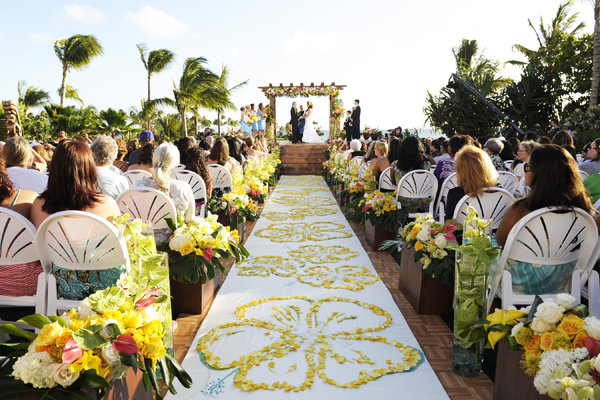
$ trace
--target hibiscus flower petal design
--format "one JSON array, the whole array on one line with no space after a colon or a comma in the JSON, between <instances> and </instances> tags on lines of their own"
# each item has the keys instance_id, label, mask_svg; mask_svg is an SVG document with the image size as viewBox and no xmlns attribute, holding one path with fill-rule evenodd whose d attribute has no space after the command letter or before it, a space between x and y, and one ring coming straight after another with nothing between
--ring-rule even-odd
<instances>
[{"instance_id":1,"label":"hibiscus flower petal design","mask_svg":"<svg viewBox=\"0 0 600 400\"><path fill-rule=\"evenodd\" d=\"M311 263L318 264L334 263L350 259L359 255L359 253L343 246L338 246L304 245L295 250L288 251L289 255L296 258L300 258Z\"/></svg>"},{"instance_id":2,"label":"hibiscus flower petal design","mask_svg":"<svg viewBox=\"0 0 600 400\"><path fill-rule=\"evenodd\" d=\"M276 327L281 330L286 330L291 334L306 328L306 315L310 312L312 301L306 297L300 296L295 296L290 298L275 296L238 307L235 314L239 321L253 321L259 323L266 323Z\"/></svg>"},{"instance_id":3,"label":"hibiscus flower petal design","mask_svg":"<svg viewBox=\"0 0 600 400\"><path fill-rule=\"evenodd\" d=\"M316 222L308 225L308 231L306 236L309 240L320 241L339 238L345 238L353 236L353 234L349 232L344 232L345 227L344 225L332 222Z\"/></svg>"},{"instance_id":4,"label":"hibiscus flower petal design","mask_svg":"<svg viewBox=\"0 0 600 400\"><path fill-rule=\"evenodd\" d=\"M335 337L321 344L319 349L318 360L319 377L330 384L344 388L355 388L388 374L411 371L420 365L424 359L422 353L418 350L400 343L383 337L375 336L348 335Z\"/></svg>"},{"instance_id":5,"label":"hibiscus flower petal design","mask_svg":"<svg viewBox=\"0 0 600 400\"><path fill-rule=\"evenodd\" d=\"M368 303L352 299L335 297L331 297L320 300L313 305L310 313L307 317L308 324L314 329L322 329L330 336L360 334L366 332L372 332L382 330L392 324L392 318L390 314L379 307ZM364 322L369 320L369 324Z\"/></svg>"},{"instance_id":6,"label":"hibiscus flower petal design","mask_svg":"<svg viewBox=\"0 0 600 400\"><path fill-rule=\"evenodd\" d=\"M301 242L306 240L305 230L308 228L305 223L285 223L281 224L271 224L266 228L256 231L256 236L269 239L274 242Z\"/></svg>"},{"instance_id":7,"label":"hibiscus flower petal design","mask_svg":"<svg viewBox=\"0 0 600 400\"><path fill-rule=\"evenodd\" d=\"M269 268L264 265L258 264L253 264L243 263L238 266L238 275L243 276L255 276L266 277L270 275Z\"/></svg>"},{"instance_id":8,"label":"hibiscus flower petal design","mask_svg":"<svg viewBox=\"0 0 600 400\"><path fill-rule=\"evenodd\" d=\"M237 322L223 324L207 333L200 339L197 349L203 356L203 362L213 369L228 369L250 361L248 357L258 358L265 357L271 352L280 347L283 342L289 337L277 327L267 323L255 323L251 321ZM289 351L290 346L286 347L283 352ZM261 340L252 339L258 336Z\"/></svg>"},{"instance_id":9,"label":"hibiscus flower petal design","mask_svg":"<svg viewBox=\"0 0 600 400\"><path fill-rule=\"evenodd\" d=\"M277 256L260 256L243 262L238 265L239 270L237 275L250 276L268 276L272 273L278 276L287 277L294 275L298 269L304 267L305 263L299 260Z\"/></svg>"},{"instance_id":10,"label":"hibiscus flower petal design","mask_svg":"<svg viewBox=\"0 0 600 400\"><path fill-rule=\"evenodd\" d=\"M297 275L298 281L317 287L326 287L336 277L329 277L332 273L331 269L325 266L315 266L307 268L301 273Z\"/></svg>"},{"instance_id":11,"label":"hibiscus flower petal design","mask_svg":"<svg viewBox=\"0 0 600 400\"><path fill-rule=\"evenodd\" d=\"M285 206L296 207L302 206L306 206L306 199L302 196L284 196L279 197L270 199L274 202ZM311 207L326 206L336 205L336 201L328 197L311 197Z\"/></svg>"}]
</instances>

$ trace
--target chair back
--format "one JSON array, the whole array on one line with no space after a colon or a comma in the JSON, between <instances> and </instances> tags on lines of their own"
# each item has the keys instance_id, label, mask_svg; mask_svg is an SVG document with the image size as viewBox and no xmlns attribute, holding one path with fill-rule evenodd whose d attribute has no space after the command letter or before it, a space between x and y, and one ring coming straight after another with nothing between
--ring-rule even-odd
<instances>
[{"instance_id":1,"label":"chair back","mask_svg":"<svg viewBox=\"0 0 600 400\"><path fill-rule=\"evenodd\" d=\"M10 266L36 262L40 260L39 254L35 244L36 228L30 221L20 214L9 209L4 208L0 208L0 268L5 268L8 273L13 274L10 272ZM47 287L45 274L43 272L37 276L36 293L31 296L18 296L4 295L0 294L0 307L8 306L11 307L35 307L36 313L46 313L46 293ZM9 279L21 279L21 283L23 283L21 276L10 276ZM9 285L7 281L3 283Z\"/></svg>"},{"instance_id":2,"label":"chair back","mask_svg":"<svg viewBox=\"0 0 600 400\"><path fill-rule=\"evenodd\" d=\"M369 167L368 163L361 164L358 170L358 174L360 180L362 180L363 179L366 172L366 171Z\"/></svg>"},{"instance_id":3,"label":"chair back","mask_svg":"<svg viewBox=\"0 0 600 400\"><path fill-rule=\"evenodd\" d=\"M519 182L517 177L512 172L504 171L498 171L498 183L500 187L511 193L517 188Z\"/></svg>"},{"instance_id":4,"label":"chair back","mask_svg":"<svg viewBox=\"0 0 600 400\"><path fill-rule=\"evenodd\" d=\"M498 228L505 213L514 201L514 197L507 190L495 187L485 188L482 193L477 196L465 196L458 202L453 216L459 224L464 224L464 220L467 214L468 207L471 206L477 211L479 218L490 219L493 221L489 233Z\"/></svg>"},{"instance_id":5,"label":"chair back","mask_svg":"<svg viewBox=\"0 0 600 400\"><path fill-rule=\"evenodd\" d=\"M212 178L213 183L212 184L213 190L218 188L221 189L227 188L231 189L233 186L233 182L231 174L225 167L217 164L208 164L210 174Z\"/></svg>"},{"instance_id":6,"label":"chair back","mask_svg":"<svg viewBox=\"0 0 600 400\"><path fill-rule=\"evenodd\" d=\"M206 186L204 180L195 172L183 169L172 171L171 177L174 179L183 181L188 183L191 188L196 202L203 200L204 202L201 207L200 211L197 215L204 217L205 215L205 210L207 199Z\"/></svg>"},{"instance_id":7,"label":"chair back","mask_svg":"<svg viewBox=\"0 0 600 400\"><path fill-rule=\"evenodd\" d=\"M105 219L90 213L79 211L64 211L51 215L43 221L36 234L36 244L48 283L48 294L47 311L50 315L54 315L58 309L67 309L78 306L79 301L58 299L57 294L56 280L52 273L53 264L68 270L91 271L103 270L123 266L127 272L130 268L129 257L125 240L117 229Z\"/></svg>"},{"instance_id":8,"label":"chair back","mask_svg":"<svg viewBox=\"0 0 600 400\"><path fill-rule=\"evenodd\" d=\"M146 178L151 178L152 174L146 171L140 170L131 170L133 171L128 171L123 174L124 178L125 176L129 183L129 187L133 187L137 181Z\"/></svg>"},{"instance_id":9,"label":"chair back","mask_svg":"<svg viewBox=\"0 0 600 400\"><path fill-rule=\"evenodd\" d=\"M168 228L165 218L169 218L176 219L177 215L176 207L171 199L164 193L156 189L144 187L135 187L123 191L116 199L119 208L122 214L128 213L135 219L139 218L144 222L151 222L154 230Z\"/></svg>"},{"instance_id":10,"label":"chair back","mask_svg":"<svg viewBox=\"0 0 600 400\"><path fill-rule=\"evenodd\" d=\"M379 190L387 190L392 191L396 189L396 187L392 181L391 173L392 167L387 167L381 174L379 178Z\"/></svg>"},{"instance_id":11,"label":"chair back","mask_svg":"<svg viewBox=\"0 0 600 400\"><path fill-rule=\"evenodd\" d=\"M504 165L508 168L510 169L514 161L515 160L506 160L505 162L504 160ZM504 171L502 172L506 172L508 171Z\"/></svg>"},{"instance_id":12,"label":"chair back","mask_svg":"<svg viewBox=\"0 0 600 400\"><path fill-rule=\"evenodd\" d=\"M355 165L358 170L359 168L363 158L363 156L356 156L350 160L350 164L354 164Z\"/></svg>"},{"instance_id":13,"label":"chair back","mask_svg":"<svg viewBox=\"0 0 600 400\"><path fill-rule=\"evenodd\" d=\"M586 179L589 175L588 173L582 170L579 170L580 175L582 180Z\"/></svg>"},{"instance_id":14,"label":"chair back","mask_svg":"<svg viewBox=\"0 0 600 400\"><path fill-rule=\"evenodd\" d=\"M411 198L431 198L429 209L429 213L433 214L434 199L437 193L438 182L433 172L426 170L414 170L405 174L400 180L397 187L396 201L398 201L400 197Z\"/></svg>"},{"instance_id":15,"label":"chair back","mask_svg":"<svg viewBox=\"0 0 600 400\"><path fill-rule=\"evenodd\" d=\"M449 190L457 186L457 176L456 172L453 172L443 180L436 202L434 209L438 216L439 221L443 224L445 221L445 207L443 203L442 204L442 199L448 196Z\"/></svg>"}]
</instances>

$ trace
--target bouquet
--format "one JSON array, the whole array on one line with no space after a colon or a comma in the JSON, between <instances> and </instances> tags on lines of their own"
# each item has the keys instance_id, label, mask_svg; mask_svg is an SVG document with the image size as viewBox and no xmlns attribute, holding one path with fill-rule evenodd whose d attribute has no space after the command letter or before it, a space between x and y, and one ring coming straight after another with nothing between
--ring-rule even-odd
<instances>
[{"instance_id":1,"label":"bouquet","mask_svg":"<svg viewBox=\"0 0 600 400\"><path fill-rule=\"evenodd\" d=\"M415 249L414 260L422 262L422 274L434 277L441 279L443 283L451 283L454 277L455 259L455 252L459 246L454 232L463 228L454 220L449 220L443 225L436 221L431 214L417 214L416 220L404 226L400 232L398 240L388 241L384 242L382 246L383 249L391 248L391 252L396 251L404 244Z\"/></svg>"},{"instance_id":2,"label":"bouquet","mask_svg":"<svg viewBox=\"0 0 600 400\"><path fill-rule=\"evenodd\" d=\"M54 398L93 399L86 389L93 389L97 399L104 397L105 391L112 386L111 382L125 377L131 368L143 371L146 390L150 381L158 399L162 399L158 385L157 371L165 380L170 392L176 393L171 383L175 377L187 388L191 387L191 378L167 352L163 342L164 332L159 315L154 308L155 304L168 301L168 296L157 290L147 290L138 296L118 286L97 292L80 302L78 309L73 309L61 317L37 314L24 317L20 321L40 330L38 334L22 330L11 324L0 325L0 331L21 338L21 342L2 345L14 349L13 353L3 360L3 371L12 368L12 375L0 376L3 389L21 396L37 395L43 398Z\"/></svg>"},{"instance_id":3,"label":"bouquet","mask_svg":"<svg viewBox=\"0 0 600 400\"><path fill-rule=\"evenodd\" d=\"M398 209L395 199L396 192L384 193L376 190L369 194L365 194L363 199L359 201L358 205L362 210L367 220L377 229L381 229L385 231L396 233L407 222L408 212L406 209Z\"/></svg>"},{"instance_id":4,"label":"bouquet","mask_svg":"<svg viewBox=\"0 0 600 400\"><path fill-rule=\"evenodd\" d=\"M217 222L217 215L209 215L205 218L196 218L191 222L186 224L179 215L177 221L167 219L169 226L173 231L168 243L161 244L162 249L169 253L170 269L171 278L181 282L198 282L205 283L215 277L215 267L224 273L225 269L221 262L221 258L226 259L232 256L238 261L246 258L249 254L245 248L240 244L237 231L224 226Z\"/></svg>"}]
</instances>

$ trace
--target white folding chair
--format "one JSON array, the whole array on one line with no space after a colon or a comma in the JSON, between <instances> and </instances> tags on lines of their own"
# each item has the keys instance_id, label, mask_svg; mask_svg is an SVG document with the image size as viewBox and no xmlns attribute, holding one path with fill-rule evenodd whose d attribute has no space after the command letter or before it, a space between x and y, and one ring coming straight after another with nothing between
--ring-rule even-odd
<instances>
[{"instance_id":1,"label":"white folding chair","mask_svg":"<svg viewBox=\"0 0 600 400\"><path fill-rule=\"evenodd\" d=\"M580 174L582 180L586 179L589 175L588 173L582 170L579 170Z\"/></svg>"},{"instance_id":2,"label":"white folding chair","mask_svg":"<svg viewBox=\"0 0 600 400\"><path fill-rule=\"evenodd\" d=\"M437 191L438 183L436 177L432 172L425 170L415 170L407 173L402 177L398 183L397 189L396 200L398 204L398 207L401 207L400 198L430 198L429 209L429 213L433 215L434 202ZM415 218L417 213L409 213L409 218Z\"/></svg>"},{"instance_id":3,"label":"white folding chair","mask_svg":"<svg viewBox=\"0 0 600 400\"><path fill-rule=\"evenodd\" d=\"M139 218L144 222L151 222L153 230L169 228L165 218L171 218L175 220L177 216L176 208L172 200L164 193L156 189L145 187L135 187L126 190L119 195L116 200L119 208L122 214L128 213L135 219Z\"/></svg>"},{"instance_id":4,"label":"white folding chair","mask_svg":"<svg viewBox=\"0 0 600 400\"><path fill-rule=\"evenodd\" d=\"M517 177L512 172L504 171L498 171L498 183L500 187L511 193L517 188L519 182Z\"/></svg>"},{"instance_id":5,"label":"white folding chair","mask_svg":"<svg viewBox=\"0 0 600 400\"><path fill-rule=\"evenodd\" d=\"M457 186L457 176L456 172L453 172L443 180L434 208L434 212L436 212L438 217L439 222L443 224L445 223L445 206L442 202L443 199L447 197L449 190Z\"/></svg>"},{"instance_id":6,"label":"white folding chair","mask_svg":"<svg viewBox=\"0 0 600 400\"><path fill-rule=\"evenodd\" d=\"M204 180L196 173L192 171L182 169L180 170L176 170L171 173L171 177L174 179L183 181L188 183L192 189L196 203L203 200L203 203L197 211L197 215L203 218L205 217L205 212L207 199L206 186Z\"/></svg>"},{"instance_id":7,"label":"white folding chair","mask_svg":"<svg viewBox=\"0 0 600 400\"><path fill-rule=\"evenodd\" d=\"M364 177L366 171L369 167L368 163L361 164L358 170L358 176L361 181Z\"/></svg>"},{"instance_id":8,"label":"white folding chair","mask_svg":"<svg viewBox=\"0 0 600 400\"><path fill-rule=\"evenodd\" d=\"M598 241L597 228L593 217L582 209L578 208L567 209L554 207L539 209L528 214L520 220L510 231L499 259L498 268L488 296L488 312L500 283L501 289L499 295L502 299L502 309L508 309L516 304L520 305L531 304L536 296L532 295L518 294L513 293L511 272L505 268L509 259L533 264L550 265L558 265L576 261L570 284L570 291L577 303L580 301L582 285L586 283L594 265L589 260ZM543 299L552 298L557 295L538 293Z\"/></svg>"},{"instance_id":9,"label":"white folding chair","mask_svg":"<svg viewBox=\"0 0 600 400\"><path fill-rule=\"evenodd\" d=\"M387 167L381 174L379 178L379 191L383 190L392 191L396 189L396 187L392 181L391 172L392 167Z\"/></svg>"},{"instance_id":10,"label":"white folding chair","mask_svg":"<svg viewBox=\"0 0 600 400\"><path fill-rule=\"evenodd\" d=\"M134 187L136 182L139 180L146 178L151 178L152 174L146 171L140 170L130 170L132 171L127 171L122 175L127 178L130 187Z\"/></svg>"},{"instance_id":11,"label":"white folding chair","mask_svg":"<svg viewBox=\"0 0 600 400\"><path fill-rule=\"evenodd\" d=\"M53 273L54 266L68 270L67 275L72 271L100 271L122 266L127 273L131 269L125 240L117 229L105 219L90 213L79 211L63 211L51 215L43 221L37 232L36 239L36 245L48 281L47 300L47 315L56 315L58 310L67 310L78 306L79 300L60 298L57 291L57 281ZM70 279L78 280L73 272ZM62 284L69 285L69 281Z\"/></svg>"},{"instance_id":12,"label":"white folding chair","mask_svg":"<svg viewBox=\"0 0 600 400\"><path fill-rule=\"evenodd\" d=\"M209 172L212 178L212 189L227 189L231 190L233 186L233 182L231 174L226 168L220 165L216 164L208 164Z\"/></svg>"},{"instance_id":13,"label":"white folding chair","mask_svg":"<svg viewBox=\"0 0 600 400\"><path fill-rule=\"evenodd\" d=\"M508 168L512 170L511 167L514 161L515 160L506 160L505 162L504 160L504 165ZM504 172L506 172L505 170Z\"/></svg>"},{"instance_id":14,"label":"white folding chair","mask_svg":"<svg viewBox=\"0 0 600 400\"><path fill-rule=\"evenodd\" d=\"M356 156L350 160L350 164L354 164L355 165L358 170L359 168L363 158L363 156Z\"/></svg>"},{"instance_id":15,"label":"white folding chair","mask_svg":"<svg viewBox=\"0 0 600 400\"><path fill-rule=\"evenodd\" d=\"M22 264L29 264L39 262L40 258L35 243L36 229L32 223L17 212L4 208L0 208L0 267L8 275L8 281L2 283L4 287L11 288L10 281L23 279L23 276L18 276L18 272L11 270L11 266ZM0 295L0 307L35 307L35 313L46 313L46 295L47 287L46 274L42 271L37 277L36 291L34 295L27 296L15 295ZM19 291L16 287L14 291Z\"/></svg>"},{"instance_id":16,"label":"white folding chair","mask_svg":"<svg viewBox=\"0 0 600 400\"><path fill-rule=\"evenodd\" d=\"M514 201L514 197L507 190L496 187L485 188L479 196L465 196L457 203L453 217L461 224L464 224L464 220L467 214L468 207L471 206L477 211L479 218L490 219L493 221L490 227L490 232L498 228L505 213Z\"/></svg>"}]
</instances>

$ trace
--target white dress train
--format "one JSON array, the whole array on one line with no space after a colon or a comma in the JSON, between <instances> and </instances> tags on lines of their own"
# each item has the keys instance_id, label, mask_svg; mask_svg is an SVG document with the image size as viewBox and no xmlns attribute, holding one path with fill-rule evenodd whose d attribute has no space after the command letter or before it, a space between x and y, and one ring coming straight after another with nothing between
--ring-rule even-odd
<instances>
[{"instance_id":1,"label":"white dress train","mask_svg":"<svg viewBox=\"0 0 600 400\"><path fill-rule=\"evenodd\" d=\"M305 120L305 122L302 139L303 143L323 143L323 141L317 133L314 127L312 119L309 115Z\"/></svg>"}]
</instances>

